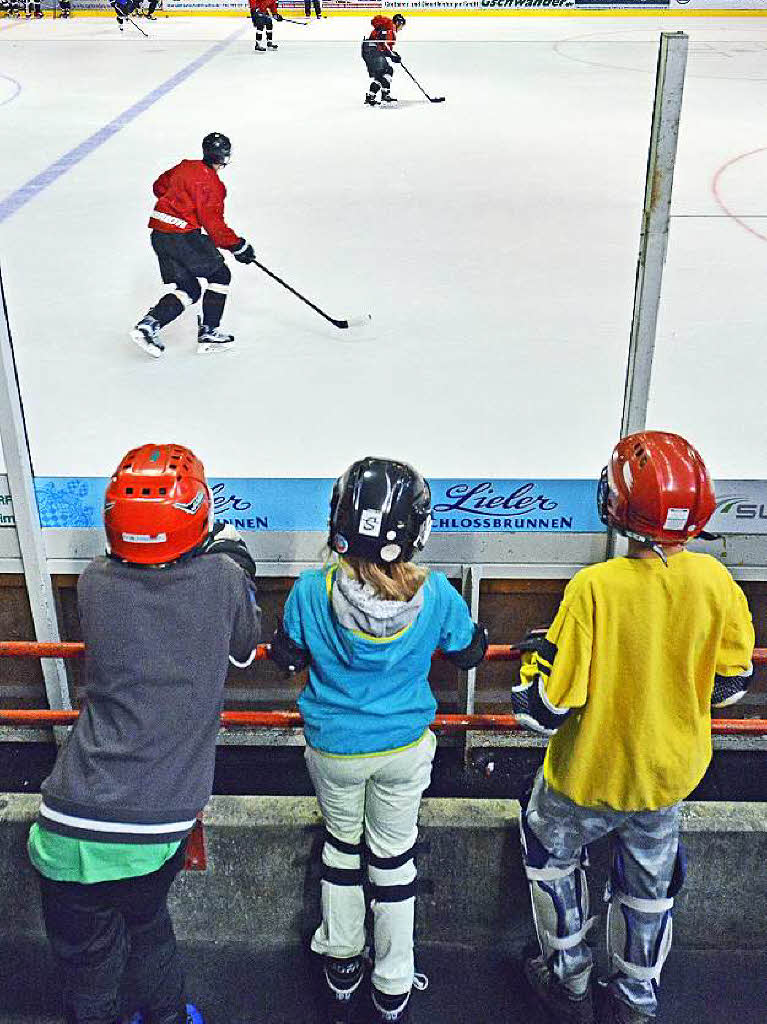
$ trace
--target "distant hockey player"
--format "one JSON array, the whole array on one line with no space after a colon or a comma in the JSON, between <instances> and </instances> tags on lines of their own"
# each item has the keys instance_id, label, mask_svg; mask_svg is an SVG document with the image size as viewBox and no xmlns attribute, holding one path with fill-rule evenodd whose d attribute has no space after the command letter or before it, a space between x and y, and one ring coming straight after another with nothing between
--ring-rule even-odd
<instances>
[{"instance_id":1,"label":"distant hockey player","mask_svg":"<svg viewBox=\"0 0 767 1024\"><path fill-rule=\"evenodd\" d=\"M725 567L708 554L686 551L687 542L700 535L717 506L713 486L700 454L681 436L660 431L643 431L620 440L602 474L597 500L601 521L628 537L628 555L581 569L568 584L557 615L544 636L537 630L523 641L522 685L512 690L512 706L519 721L551 736L543 764L521 815L522 847L540 953L524 962L525 977L541 1004L559 1024L593 1024L593 955L585 936L593 924L584 869L586 846L610 834L611 866L607 896L608 977L595 1015L600 1024L654 1024L662 968L671 948L673 902L685 878L685 853L679 837L681 804L700 782L711 760L711 708L731 704L745 694L751 677L754 630L746 598Z\"/></svg>"},{"instance_id":2,"label":"distant hockey player","mask_svg":"<svg viewBox=\"0 0 767 1024\"><path fill-rule=\"evenodd\" d=\"M235 337L219 330L232 273L218 249L229 250L238 262L246 264L256 260L252 246L228 227L224 219L225 187L219 176L219 170L230 162L231 142L225 135L215 132L204 137L202 144L203 160L184 160L160 176L152 185L157 202L149 220L152 247L157 257L163 282L172 286L148 312L130 333L131 339L151 356L160 357L165 349L158 332L202 297L202 314L199 318L197 353L204 354L230 350ZM203 294L197 278L204 278L209 282Z\"/></svg>"},{"instance_id":3,"label":"distant hockey player","mask_svg":"<svg viewBox=\"0 0 767 1024\"><path fill-rule=\"evenodd\" d=\"M312 2L314 9L317 20L323 17L321 5L321 0L304 0L305 14L306 19L311 17Z\"/></svg>"},{"instance_id":4,"label":"distant hockey player","mask_svg":"<svg viewBox=\"0 0 767 1024\"><path fill-rule=\"evenodd\" d=\"M41 0L27 0L26 9L26 18L42 18L44 17L41 5Z\"/></svg>"},{"instance_id":5,"label":"distant hockey player","mask_svg":"<svg viewBox=\"0 0 767 1024\"><path fill-rule=\"evenodd\" d=\"M67 18L71 17L71 0L59 0L60 16L63 18Z\"/></svg>"},{"instance_id":6,"label":"distant hockey player","mask_svg":"<svg viewBox=\"0 0 767 1024\"><path fill-rule=\"evenodd\" d=\"M365 103L374 106L378 101L378 93L381 93L380 99L384 102L395 102L395 98L390 95L391 80L394 70L390 61L400 64L401 58L394 49L397 33L407 23L402 13L396 13L392 19L380 14L371 19L373 30L369 37L363 40L361 53L371 80L370 86L365 98Z\"/></svg>"},{"instance_id":7,"label":"distant hockey player","mask_svg":"<svg viewBox=\"0 0 767 1024\"><path fill-rule=\"evenodd\" d=\"M283 17L278 10L278 0L249 0L252 22L256 30L256 36L255 51L277 50L278 46L273 41L273 20L282 21ZM266 36L266 46L261 45L262 34L265 30Z\"/></svg>"}]
</instances>

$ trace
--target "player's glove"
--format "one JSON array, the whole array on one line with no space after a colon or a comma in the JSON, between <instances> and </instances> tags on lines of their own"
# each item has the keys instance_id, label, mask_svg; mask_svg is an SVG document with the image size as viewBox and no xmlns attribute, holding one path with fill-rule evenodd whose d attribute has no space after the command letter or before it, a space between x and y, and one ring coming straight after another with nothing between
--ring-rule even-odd
<instances>
[{"instance_id":1,"label":"player's glove","mask_svg":"<svg viewBox=\"0 0 767 1024\"><path fill-rule=\"evenodd\" d=\"M249 264L255 262L256 258L252 245L244 239L241 239L239 247L232 250L235 259L239 262L245 264Z\"/></svg>"},{"instance_id":2,"label":"player's glove","mask_svg":"<svg viewBox=\"0 0 767 1024\"><path fill-rule=\"evenodd\" d=\"M279 22L283 21L283 17L279 12L275 12L273 16L275 20Z\"/></svg>"},{"instance_id":3,"label":"player's glove","mask_svg":"<svg viewBox=\"0 0 767 1024\"><path fill-rule=\"evenodd\" d=\"M391 51L390 57L393 62L397 64L401 63L401 56L395 51Z\"/></svg>"},{"instance_id":4,"label":"player's glove","mask_svg":"<svg viewBox=\"0 0 767 1024\"><path fill-rule=\"evenodd\" d=\"M244 542L235 528L229 524L216 520L210 533L201 546L201 554L224 554L233 559L246 573L255 586L257 577L256 565Z\"/></svg>"}]
</instances>

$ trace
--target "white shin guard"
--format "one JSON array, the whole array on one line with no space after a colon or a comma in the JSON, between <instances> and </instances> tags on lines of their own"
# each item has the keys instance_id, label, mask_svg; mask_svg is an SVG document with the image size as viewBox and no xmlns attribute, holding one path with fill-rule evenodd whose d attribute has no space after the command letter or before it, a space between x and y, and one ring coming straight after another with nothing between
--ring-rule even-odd
<instances>
[{"instance_id":1,"label":"white shin guard","mask_svg":"<svg viewBox=\"0 0 767 1024\"><path fill-rule=\"evenodd\" d=\"M522 818L520 826L524 865L529 884L534 924L542 956L549 962L555 955L573 952L584 940L597 918L589 916L590 907L588 886L583 861L562 867L548 863L551 857L532 834L528 833ZM590 957L579 970L567 973L566 983L568 988L580 995L587 987L591 969Z\"/></svg>"},{"instance_id":2,"label":"white shin guard","mask_svg":"<svg viewBox=\"0 0 767 1024\"><path fill-rule=\"evenodd\" d=\"M607 921L607 948L610 974L621 974L639 981L659 983L660 975L672 943L672 919L673 897L654 899L640 898L624 893L608 881L604 898L608 902ZM631 949L637 947L654 952L654 962L647 964L638 964L629 959ZM643 914L642 924L623 908ZM646 959L653 959L652 954Z\"/></svg>"}]
</instances>

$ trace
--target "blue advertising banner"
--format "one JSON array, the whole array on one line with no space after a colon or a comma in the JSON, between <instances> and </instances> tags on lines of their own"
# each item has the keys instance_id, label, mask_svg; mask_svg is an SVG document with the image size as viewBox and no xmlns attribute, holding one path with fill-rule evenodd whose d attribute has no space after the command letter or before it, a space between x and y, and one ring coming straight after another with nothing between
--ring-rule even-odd
<instances>
[{"instance_id":1,"label":"blue advertising banner","mask_svg":"<svg viewBox=\"0 0 767 1024\"><path fill-rule=\"evenodd\" d=\"M433 531L438 532L505 532L594 533L604 529L597 516L595 504L596 481L587 480L439 480L431 480L433 496ZM334 480L321 478L281 479L212 478L216 518L230 522L242 531L325 531L327 524L329 500ZM41 525L46 528L92 528L100 526L106 478L75 478L41 477L35 481Z\"/></svg>"}]
</instances>

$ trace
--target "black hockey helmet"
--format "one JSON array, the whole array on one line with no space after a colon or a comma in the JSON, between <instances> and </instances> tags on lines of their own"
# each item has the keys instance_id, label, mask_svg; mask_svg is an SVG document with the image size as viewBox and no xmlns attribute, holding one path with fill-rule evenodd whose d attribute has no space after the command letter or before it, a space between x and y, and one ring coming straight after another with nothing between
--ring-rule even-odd
<instances>
[{"instance_id":1,"label":"black hockey helmet","mask_svg":"<svg viewBox=\"0 0 767 1024\"><path fill-rule=\"evenodd\" d=\"M380 564L410 560L414 553L424 547L431 529L431 493L429 483L409 464L392 460L367 457L354 463L335 483L330 504L329 543L332 550L342 555L352 555Z\"/></svg>"},{"instance_id":2,"label":"black hockey helmet","mask_svg":"<svg viewBox=\"0 0 767 1024\"><path fill-rule=\"evenodd\" d=\"M393 16L392 20L394 24L401 28L406 24L406 20L403 14L398 12Z\"/></svg>"},{"instance_id":3,"label":"black hockey helmet","mask_svg":"<svg viewBox=\"0 0 767 1024\"><path fill-rule=\"evenodd\" d=\"M231 156L231 143L228 137L218 132L214 132L207 135L202 142L203 161L209 165L217 164L224 165L229 163Z\"/></svg>"}]
</instances>

